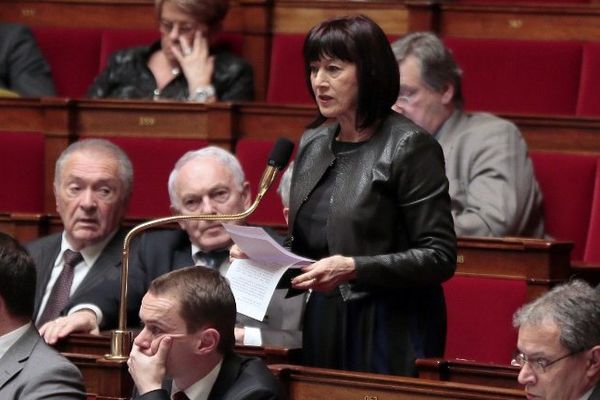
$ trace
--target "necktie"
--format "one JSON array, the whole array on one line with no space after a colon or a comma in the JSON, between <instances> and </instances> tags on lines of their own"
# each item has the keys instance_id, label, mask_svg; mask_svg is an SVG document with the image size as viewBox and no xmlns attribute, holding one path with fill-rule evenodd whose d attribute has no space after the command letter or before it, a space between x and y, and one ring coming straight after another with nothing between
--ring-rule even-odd
<instances>
[{"instance_id":1,"label":"necktie","mask_svg":"<svg viewBox=\"0 0 600 400\"><path fill-rule=\"evenodd\" d=\"M186 394L182 391L179 391L172 395L173 400L190 400Z\"/></svg>"},{"instance_id":2,"label":"necktie","mask_svg":"<svg viewBox=\"0 0 600 400\"><path fill-rule=\"evenodd\" d=\"M196 263L197 266L202 266L218 270L221 265L225 259L229 256L229 249L223 249L225 250L220 250L208 252L204 252L200 251L196 253L197 262Z\"/></svg>"},{"instance_id":3,"label":"necktie","mask_svg":"<svg viewBox=\"0 0 600 400\"><path fill-rule=\"evenodd\" d=\"M73 279L75 266L83 260L81 253L66 249L63 255L64 266L53 287L44 310L39 320L38 325L39 326L58 317L63 309L67 304L70 296L70 292Z\"/></svg>"}]
</instances>

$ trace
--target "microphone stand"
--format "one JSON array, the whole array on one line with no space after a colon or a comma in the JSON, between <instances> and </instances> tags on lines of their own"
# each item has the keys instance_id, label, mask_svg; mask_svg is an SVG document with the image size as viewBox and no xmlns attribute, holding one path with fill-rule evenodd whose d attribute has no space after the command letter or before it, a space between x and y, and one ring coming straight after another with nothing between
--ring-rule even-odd
<instances>
[{"instance_id":1,"label":"microphone stand","mask_svg":"<svg viewBox=\"0 0 600 400\"><path fill-rule=\"evenodd\" d=\"M119 315L119 320L118 329L111 332L111 353L104 356L106 360L120 361L127 360L130 352L133 340L132 331L127 330L127 287L129 263L129 253L131 240L138 234L150 228L180 221L194 220L197 221L237 221L247 218L258 206L260 202L275 179L276 175L278 171L278 167L269 165L264 171L259 184L258 194L253 204L246 210L240 213L234 214L210 214L180 215L155 219L136 226L127 234L124 240L122 254L122 258Z\"/></svg>"}]
</instances>

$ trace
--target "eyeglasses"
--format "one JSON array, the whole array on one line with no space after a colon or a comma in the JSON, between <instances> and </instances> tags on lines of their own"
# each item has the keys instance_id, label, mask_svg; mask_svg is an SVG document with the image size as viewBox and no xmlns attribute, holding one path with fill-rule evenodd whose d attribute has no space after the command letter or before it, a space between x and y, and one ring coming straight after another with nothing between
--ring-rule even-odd
<instances>
[{"instance_id":1,"label":"eyeglasses","mask_svg":"<svg viewBox=\"0 0 600 400\"><path fill-rule=\"evenodd\" d=\"M186 35L193 32L197 29L197 25L194 23L179 22L175 22L163 19L159 19L159 25L161 32L169 33L177 26L179 35Z\"/></svg>"},{"instance_id":2,"label":"eyeglasses","mask_svg":"<svg viewBox=\"0 0 600 400\"><path fill-rule=\"evenodd\" d=\"M531 367L534 372L539 373L545 373L548 368L558 362L562 360L582 352L583 350L572 352L551 361L545 358L539 357L541 358L529 359L525 354L521 353L516 354L512 360L511 363L512 366L516 366L522 369L527 363Z\"/></svg>"},{"instance_id":3,"label":"eyeglasses","mask_svg":"<svg viewBox=\"0 0 600 400\"><path fill-rule=\"evenodd\" d=\"M414 88L409 88L401 87L400 89L399 96L398 96L396 101L397 103L410 104L414 99L418 91L418 89Z\"/></svg>"}]
</instances>

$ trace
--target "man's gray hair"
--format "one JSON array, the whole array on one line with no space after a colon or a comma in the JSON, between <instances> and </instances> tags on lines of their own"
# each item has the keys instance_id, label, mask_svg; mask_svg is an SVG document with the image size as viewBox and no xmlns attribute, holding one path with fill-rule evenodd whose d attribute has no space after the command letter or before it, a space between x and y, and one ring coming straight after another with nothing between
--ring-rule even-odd
<instances>
[{"instance_id":1,"label":"man's gray hair","mask_svg":"<svg viewBox=\"0 0 600 400\"><path fill-rule=\"evenodd\" d=\"M89 152L106 154L116 159L118 163L119 177L124 189L124 199L128 199L131 194L133 183L133 167L131 161L123 150L115 144L105 139L83 139L75 142L68 146L61 154L57 160L55 166L54 185L55 189L59 189L62 170L67 159L73 154L77 152Z\"/></svg>"},{"instance_id":2,"label":"man's gray hair","mask_svg":"<svg viewBox=\"0 0 600 400\"><path fill-rule=\"evenodd\" d=\"M210 158L215 158L231 171L237 189L241 192L245 181L245 176L241 166L237 158L230 152L219 147L214 146L210 146L201 149L187 152L177 161L174 168L169 175L168 184L168 189L171 205L176 208L179 209L181 205L174 188L180 169L187 163L192 160Z\"/></svg>"},{"instance_id":3,"label":"man's gray hair","mask_svg":"<svg viewBox=\"0 0 600 400\"><path fill-rule=\"evenodd\" d=\"M281 178L280 183L277 190L281 198L284 209L285 208L289 207L290 195L291 178L292 178L294 162L292 161L288 166Z\"/></svg>"},{"instance_id":4,"label":"man's gray hair","mask_svg":"<svg viewBox=\"0 0 600 400\"><path fill-rule=\"evenodd\" d=\"M415 32L406 35L391 44L396 59L399 64L403 62L408 56L412 56L419 60L421 67L421 77L425 84L433 90L437 92L442 92L448 83L454 85L454 93L453 102L456 108L462 109L464 101L462 93L462 87L461 82L462 72L460 68L457 64L451 52L436 35L430 32Z\"/></svg>"},{"instance_id":5,"label":"man's gray hair","mask_svg":"<svg viewBox=\"0 0 600 400\"><path fill-rule=\"evenodd\" d=\"M513 318L513 326L518 328L524 325L536 326L549 319L556 323L560 331L560 343L571 352L575 352L585 350L600 344L600 293L585 282L580 280L574 280L567 283L557 286L547 293L530 303L518 309Z\"/></svg>"}]
</instances>

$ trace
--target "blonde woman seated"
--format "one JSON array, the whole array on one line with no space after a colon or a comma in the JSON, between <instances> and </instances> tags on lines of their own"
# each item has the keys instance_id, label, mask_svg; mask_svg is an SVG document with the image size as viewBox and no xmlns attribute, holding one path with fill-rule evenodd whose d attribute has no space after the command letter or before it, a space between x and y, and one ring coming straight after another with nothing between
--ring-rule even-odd
<instances>
[{"instance_id":1,"label":"blonde woman seated","mask_svg":"<svg viewBox=\"0 0 600 400\"><path fill-rule=\"evenodd\" d=\"M112 55L106 68L97 78L88 92L88 97L101 98L145 99L165 99L186 100L207 103L218 101L249 100L253 99L253 72L250 64L241 58L222 49L214 48L211 45L220 29L229 7L229 0L155 0L156 9L161 40L147 46L131 48L119 51Z\"/></svg>"}]
</instances>

